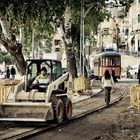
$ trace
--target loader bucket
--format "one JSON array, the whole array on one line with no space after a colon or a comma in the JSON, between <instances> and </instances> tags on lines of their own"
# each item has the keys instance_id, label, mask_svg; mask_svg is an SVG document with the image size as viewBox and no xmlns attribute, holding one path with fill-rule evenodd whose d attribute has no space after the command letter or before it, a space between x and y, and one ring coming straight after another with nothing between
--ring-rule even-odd
<instances>
[{"instance_id":1,"label":"loader bucket","mask_svg":"<svg viewBox=\"0 0 140 140\"><path fill-rule=\"evenodd\" d=\"M44 122L48 120L52 120L53 118L53 114L52 107L51 103L30 103L26 102L26 103L19 102L17 103L5 103L1 105L0 110L0 121L25 121L30 122L28 121L33 122Z\"/></svg>"}]
</instances>

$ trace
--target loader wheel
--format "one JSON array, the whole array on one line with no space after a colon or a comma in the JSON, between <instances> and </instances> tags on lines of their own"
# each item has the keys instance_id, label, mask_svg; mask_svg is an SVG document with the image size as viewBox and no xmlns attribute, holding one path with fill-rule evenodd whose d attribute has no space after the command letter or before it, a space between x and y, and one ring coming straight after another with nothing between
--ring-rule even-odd
<instances>
[{"instance_id":1,"label":"loader wheel","mask_svg":"<svg viewBox=\"0 0 140 140\"><path fill-rule=\"evenodd\" d=\"M56 99L53 101L53 105L54 117L54 121L57 123L62 123L62 122L64 118L64 107L63 103L61 99Z\"/></svg>"},{"instance_id":2,"label":"loader wheel","mask_svg":"<svg viewBox=\"0 0 140 140\"><path fill-rule=\"evenodd\" d=\"M62 101L63 99L64 109L64 120L70 120L72 117L72 103L70 99L68 98L63 98Z\"/></svg>"}]
</instances>

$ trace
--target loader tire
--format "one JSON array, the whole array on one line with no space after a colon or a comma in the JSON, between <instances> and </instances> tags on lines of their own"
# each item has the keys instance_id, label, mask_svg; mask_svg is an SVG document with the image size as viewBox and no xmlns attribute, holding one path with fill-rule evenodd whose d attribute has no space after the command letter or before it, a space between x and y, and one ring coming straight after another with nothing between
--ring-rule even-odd
<instances>
[{"instance_id":1,"label":"loader tire","mask_svg":"<svg viewBox=\"0 0 140 140\"><path fill-rule=\"evenodd\" d=\"M54 119L55 123L62 123L62 122L64 118L64 107L63 103L61 99L54 99L53 104L53 105Z\"/></svg>"},{"instance_id":2,"label":"loader tire","mask_svg":"<svg viewBox=\"0 0 140 140\"><path fill-rule=\"evenodd\" d=\"M70 120L72 117L72 103L70 99L68 98L63 98L62 101L63 99L64 109L64 120Z\"/></svg>"}]
</instances>

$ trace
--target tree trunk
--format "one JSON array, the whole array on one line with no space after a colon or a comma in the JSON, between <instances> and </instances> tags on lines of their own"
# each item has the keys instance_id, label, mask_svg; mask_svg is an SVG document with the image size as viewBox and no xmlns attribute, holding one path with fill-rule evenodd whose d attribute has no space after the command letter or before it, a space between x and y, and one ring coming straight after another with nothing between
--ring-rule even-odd
<instances>
[{"instance_id":1,"label":"tree trunk","mask_svg":"<svg viewBox=\"0 0 140 140\"><path fill-rule=\"evenodd\" d=\"M68 69L69 71L72 75L73 79L76 78L77 78L77 73L76 60L75 56L72 50L72 45L70 44L69 46L67 43L66 47L66 51L67 59Z\"/></svg>"},{"instance_id":2,"label":"tree trunk","mask_svg":"<svg viewBox=\"0 0 140 140\"><path fill-rule=\"evenodd\" d=\"M67 61L67 66L68 70L71 74L73 79L76 78L77 78L77 73L76 60L73 49L71 42L70 45L68 42L67 44L66 38L63 38L63 39L65 46Z\"/></svg>"},{"instance_id":3,"label":"tree trunk","mask_svg":"<svg viewBox=\"0 0 140 140\"><path fill-rule=\"evenodd\" d=\"M4 46L11 55L13 57L14 61L15 64L18 70L21 75L24 75L26 71L26 65L22 52L22 44L15 42L17 41L7 40L9 39L4 40L0 39L0 43Z\"/></svg>"},{"instance_id":4,"label":"tree trunk","mask_svg":"<svg viewBox=\"0 0 140 140\"><path fill-rule=\"evenodd\" d=\"M2 33L3 33L0 37L0 43L4 46L14 59L14 62L18 70L21 75L24 75L26 71L26 65L22 52L22 44L18 43L16 39L16 36L12 34L12 32L10 31L8 23L5 17L3 16L1 16L0 19L0 24L2 29Z\"/></svg>"},{"instance_id":5,"label":"tree trunk","mask_svg":"<svg viewBox=\"0 0 140 140\"><path fill-rule=\"evenodd\" d=\"M2 30L3 34L5 37L5 38L9 39L9 35L10 35L9 31L9 27L7 22L6 21L5 17L4 16L0 16L0 23Z\"/></svg>"}]
</instances>

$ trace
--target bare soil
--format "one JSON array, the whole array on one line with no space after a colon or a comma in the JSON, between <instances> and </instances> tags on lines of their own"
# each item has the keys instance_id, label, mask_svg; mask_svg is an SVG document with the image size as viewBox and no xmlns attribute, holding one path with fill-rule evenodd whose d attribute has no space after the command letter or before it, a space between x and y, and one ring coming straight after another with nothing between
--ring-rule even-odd
<instances>
[{"instance_id":1,"label":"bare soil","mask_svg":"<svg viewBox=\"0 0 140 140\"><path fill-rule=\"evenodd\" d=\"M103 110L87 116L83 118L67 124L63 126L57 128L45 133L45 132L29 139L28 137L28 140L78 140L140 140L140 110L136 109L129 108L130 106L129 96L128 96L123 99L114 105L111 106Z\"/></svg>"}]
</instances>

